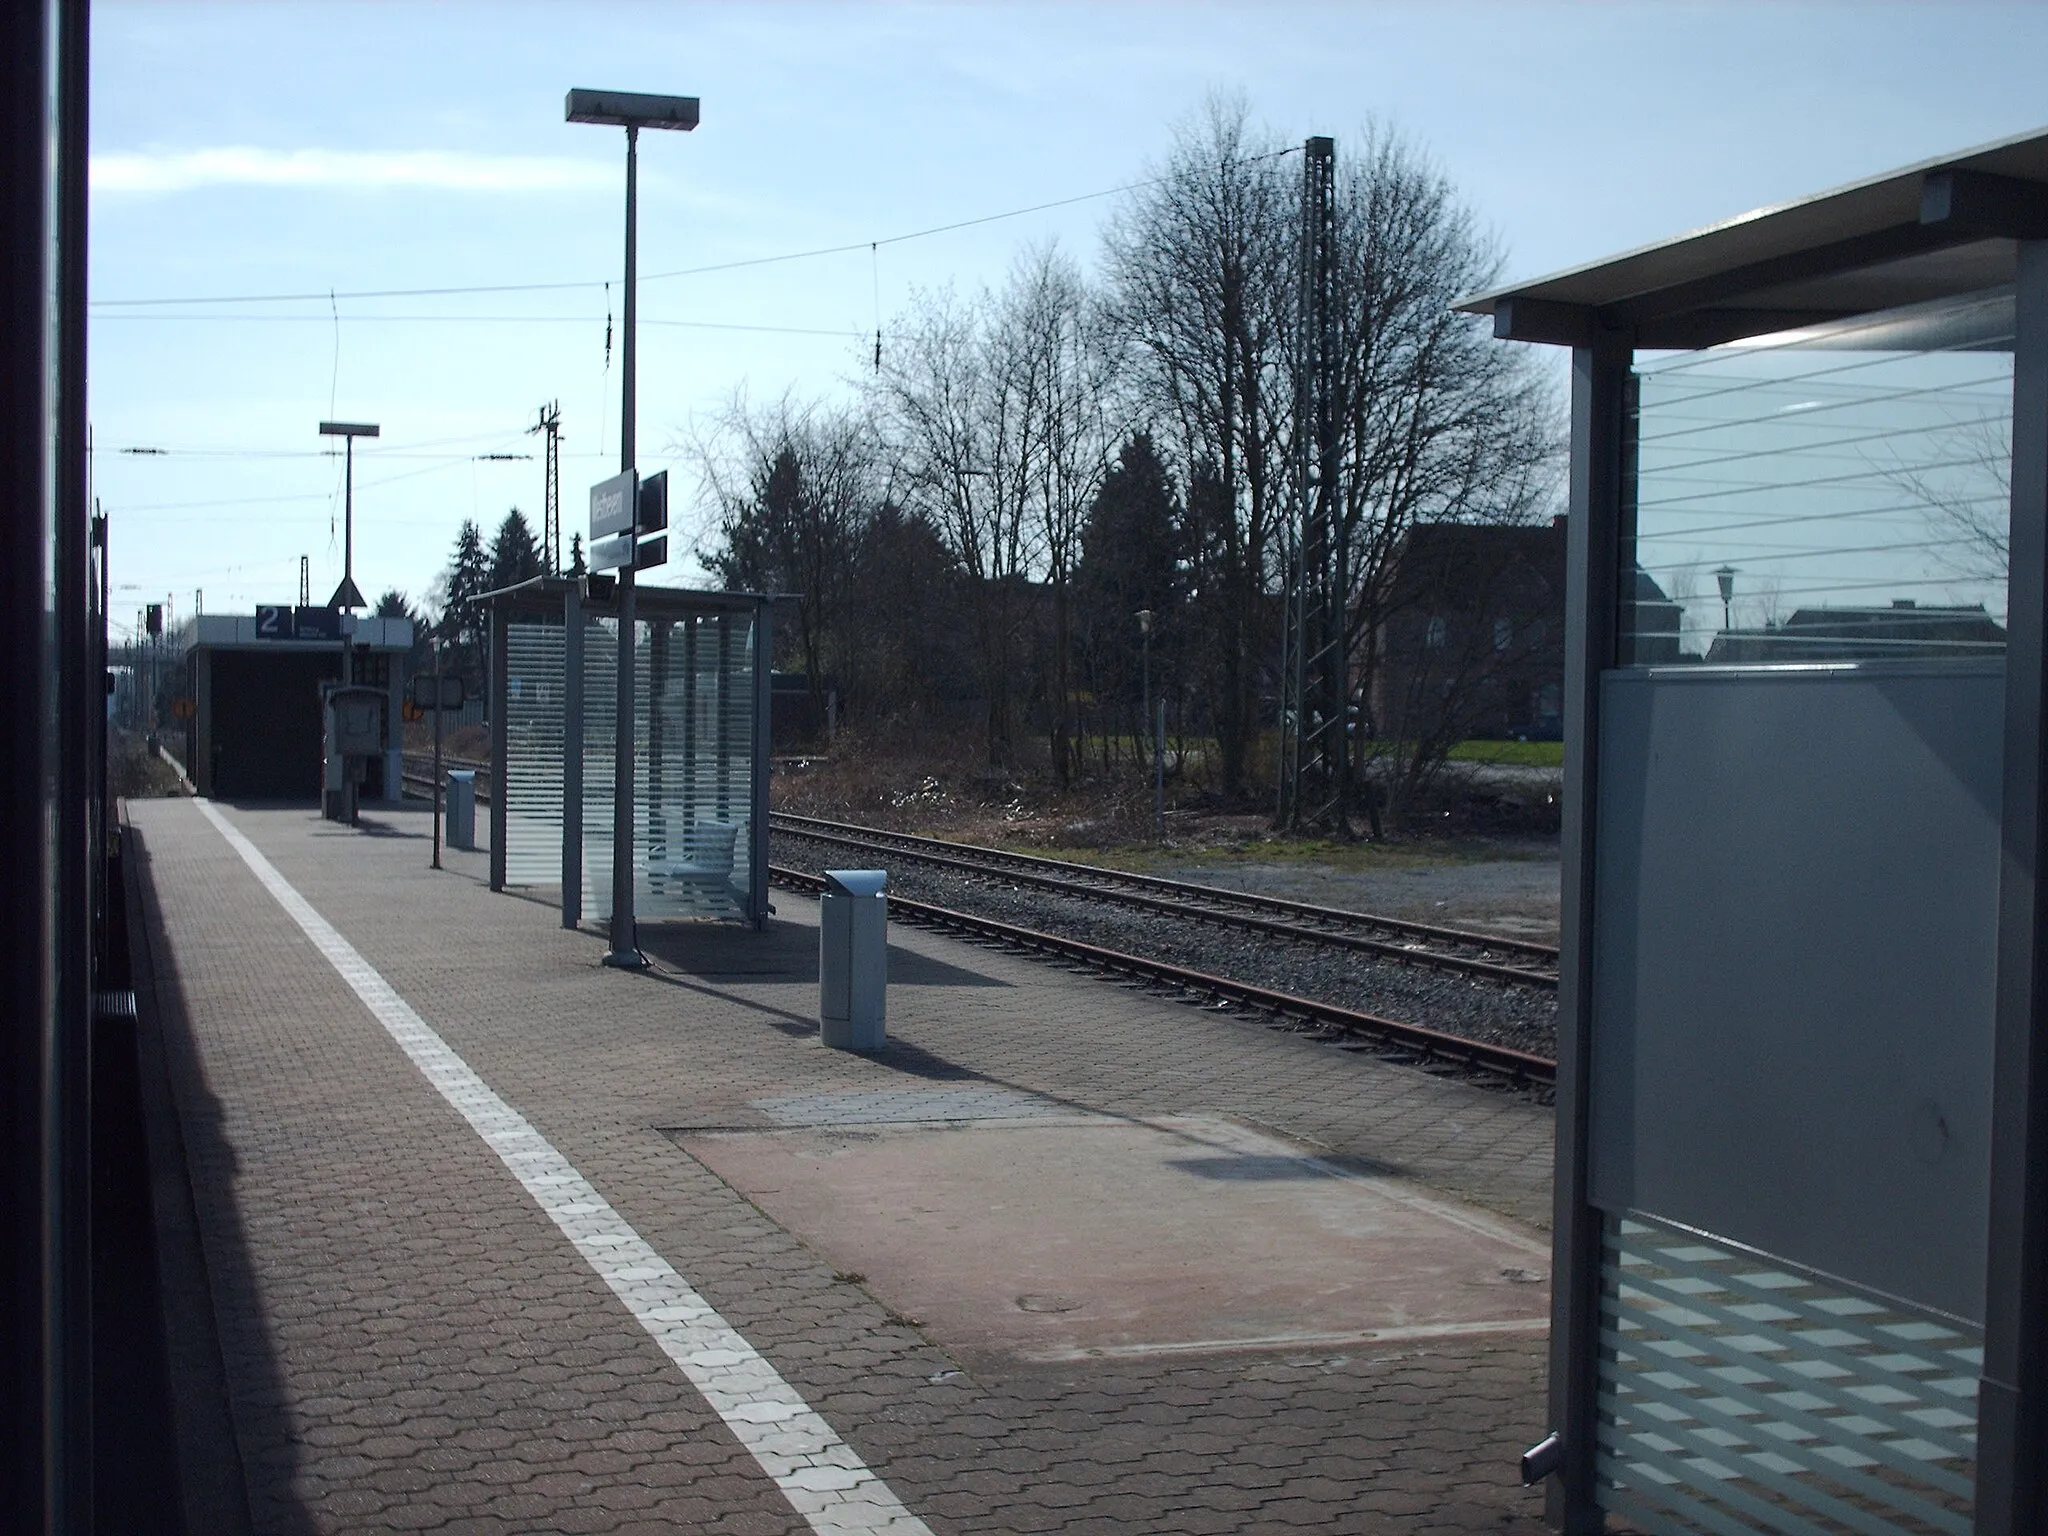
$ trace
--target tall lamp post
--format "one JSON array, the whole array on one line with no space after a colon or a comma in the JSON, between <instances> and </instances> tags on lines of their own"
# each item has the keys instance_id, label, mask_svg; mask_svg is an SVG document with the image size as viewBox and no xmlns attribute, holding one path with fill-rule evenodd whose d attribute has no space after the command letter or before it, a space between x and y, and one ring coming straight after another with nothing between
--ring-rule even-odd
<instances>
[{"instance_id":1,"label":"tall lamp post","mask_svg":"<svg viewBox=\"0 0 2048 1536\"><path fill-rule=\"evenodd\" d=\"M367 606L352 577L352 448L356 437L380 437L380 426L376 424L326 421L319 424L319 435L343 437L345 446L344 573L327 606L339 610L353 610ZM352 682L351 638L345 634L342 638L342 684Z\"/></svg>"},{"instance_id":2,"label":"tall lamp post","mask_svg":"<svg viewBox=\"0 0 2048 1536\"><path fill-rule=\"evenodd\" d=\"M625 253L623 293L621 472L636 469L637 136L642 127L688 131L699 125L699 98L578 89L570 90L565 103L566 121L624 127L626 136ZM605 964L639 969L648 963L638 947L634 907L634 654L636 621L633 560L618 569L618 665L617 669L613 853L613 892L610 943Z\"/></svg>"},{"instance_id":3,"label":"tall lamp post","mask_svg":"<svg viewBox=\"0 0 2048 1536\"><path fill-rule=\"evenodd\" d=\"M1732 630L1732 602L1733 580L1738 571L1730 566L1725 565L1714 572L1717 581L1719 593L1724 607L1724 633Z\"/></svg>"}]
</instances>

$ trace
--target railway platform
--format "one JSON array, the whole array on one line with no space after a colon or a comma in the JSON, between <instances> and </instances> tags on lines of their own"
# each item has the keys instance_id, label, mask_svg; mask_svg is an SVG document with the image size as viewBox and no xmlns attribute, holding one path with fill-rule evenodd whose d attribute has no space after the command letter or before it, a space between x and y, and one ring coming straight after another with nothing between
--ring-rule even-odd
<instances>
[{"instance_id":1,"label":"railway platform","mask_svg":"<svg viewBox=\"0 0 2048 1536\"><path fill-rule=\"evenodd\" d=\"M710 924L645 927L650 972L605 970L599 937L562 930L552 906L488 891L485 855L455 852L429 871L425 813L378 807L352 832L303 809L167 800L130 803L127 847L138 873L150 974L139 979L144 1034L172 1131L157 1190L187 1528L214 1531L1167 1532L1540 1530L1541 1494L1518 1487L1516 1457L1543 1434L1551 1112L1540 1104L1103 979L917 930L891 929L890 1048L872 1058L827 1051L816 1041L816 904L783 892L766 933Z\"/></svg>"}]
</instances>

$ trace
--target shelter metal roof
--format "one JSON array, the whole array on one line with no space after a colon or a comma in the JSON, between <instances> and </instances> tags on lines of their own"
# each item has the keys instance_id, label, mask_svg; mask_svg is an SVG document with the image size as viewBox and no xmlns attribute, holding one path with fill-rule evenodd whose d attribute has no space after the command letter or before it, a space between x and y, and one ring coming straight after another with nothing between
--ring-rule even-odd
<instances>
[{"instance_id":1,"label":"shelter metal roof","mask_svg":"<svg viewBox=\"0 0 2048 1536\"><path fill-rule=\"evenodd\" d=\"M1462 312L1493 315L1497 337L1583 346L1603 332L1628 334L1640 348L1692 348L1990 288L2015 281L2019 239L2048 238L2048 130L2037 131L1904 168L1793 202L1761 209L1679 237L1536 280L1470 296L1454 306Z\"/></svg>"},{"instance_id":2,"label":"shelter metal roof","mask_svg":"<svg viewBox=\"0 0 2048 1536\"><path fill-rule=\"evenodd\" d=\"M638 619L658 621L711 612L755 610L776 600L774 595L747 592L690 590L636 583L635 593ZM541 575L510 586L478 594L477 600L490 604L493 609L533 610L559 615L563 599L579 578ZM590 617L603 617L616 613L616 596L601 595L594 585L583 599L583 611Z\"/></svg>"}]
</instances>

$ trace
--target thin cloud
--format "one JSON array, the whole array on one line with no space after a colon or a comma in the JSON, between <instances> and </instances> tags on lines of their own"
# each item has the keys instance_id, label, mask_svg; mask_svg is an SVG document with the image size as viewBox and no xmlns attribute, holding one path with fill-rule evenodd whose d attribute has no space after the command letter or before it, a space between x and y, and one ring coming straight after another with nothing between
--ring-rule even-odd
<instances>
[{"instance_id":1,"label":"thin cloud","mask_svg":"<svg viewBox=\"0 0 2048 1536\"><path fill-rule=\"evenodd\" d=\"M170 193L220 186L372 190L428 190L487 193L617 190L621 174L611 162L567 157L493 155L445 151L346 151L315 149L283 151L241 146L230 146L184 151L147 151L94 155L90 164L90 185L96 193Z\"/></svg>"}]
</instances>

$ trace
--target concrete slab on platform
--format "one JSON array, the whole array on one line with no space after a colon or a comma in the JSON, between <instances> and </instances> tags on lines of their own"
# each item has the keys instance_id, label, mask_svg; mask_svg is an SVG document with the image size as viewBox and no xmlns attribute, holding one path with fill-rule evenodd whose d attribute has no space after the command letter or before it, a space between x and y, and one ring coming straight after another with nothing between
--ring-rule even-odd
<instances>
[{"instance_id":1,"label":"concrete slab on platform","mask_svg":"<svg viewBox=\"0 0 2048 1536\"><path fill-rule=\"evenodd\" d=\"M1012 1094L963 1105L959 1094L893 1094L893 1105L815 1106L831 1117L806 1130L674 1132L690 1153L900 1315L916 1316L935 1339L966 1356L1002 1355L1028 1361L1360 1346L1500 1333L1540 1334L1547 1328L1549 1248L1539 1235L1460 1203L1425 1195L1404 1181L1343 1168L1281 1139L1214 1116L1129 1118L1063 1114L1055 1103Z\"/></svg>"}]
</instances>

